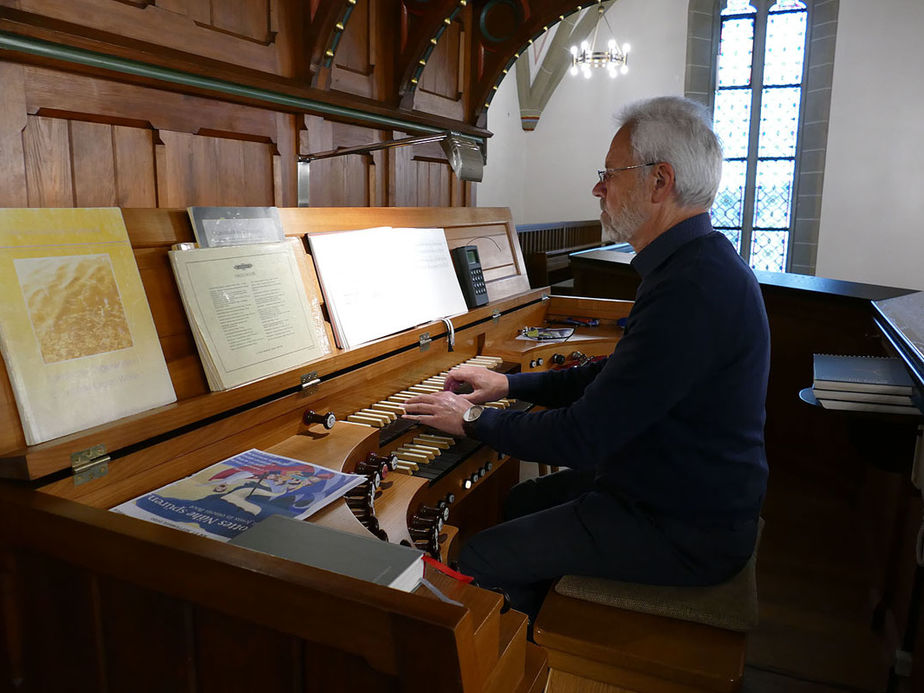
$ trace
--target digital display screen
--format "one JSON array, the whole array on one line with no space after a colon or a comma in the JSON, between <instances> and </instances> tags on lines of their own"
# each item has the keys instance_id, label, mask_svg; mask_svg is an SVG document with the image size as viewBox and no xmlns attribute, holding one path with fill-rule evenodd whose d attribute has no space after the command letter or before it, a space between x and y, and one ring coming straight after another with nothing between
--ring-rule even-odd
<instances>
[{"instance_id":1,"label":"digital display screen","mask_svg":"<svg viewBox=\"0 0 924 693\"><path fill-rule=\"evenodd\" d=\"M471 264L478 263L478 254L476 250L472 249L467 249L466 252L467 261Z\"/></svg>"}]
</instances>

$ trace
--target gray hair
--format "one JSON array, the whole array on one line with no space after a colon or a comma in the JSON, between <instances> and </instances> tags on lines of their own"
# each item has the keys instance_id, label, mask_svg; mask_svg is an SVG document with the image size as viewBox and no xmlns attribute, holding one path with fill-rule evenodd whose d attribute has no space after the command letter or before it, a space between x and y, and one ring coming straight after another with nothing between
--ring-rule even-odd
<instances>
[{"instance_id":1,"label":"gray hair","mask_svg":"<svg viewBox=\"0 0 924 693\"><path fill-rule=\"evenodd\" d=\"M678 203L684 206L711 207L720 183L722 164L722 149L712 127L711 116L705 107L694 101L680 97L668 96L634 102L625 107L617 117L617 125L628 126L632 151L639 162L666 162L671 164L675 173L675 192Z\"/></svg>"}]
</instances>

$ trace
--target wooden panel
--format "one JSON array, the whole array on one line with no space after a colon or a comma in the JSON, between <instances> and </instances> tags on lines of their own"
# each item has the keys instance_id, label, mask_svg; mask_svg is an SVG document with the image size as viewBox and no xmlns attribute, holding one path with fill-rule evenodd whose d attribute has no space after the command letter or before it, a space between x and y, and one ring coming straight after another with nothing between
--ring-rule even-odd
<instances>
[{"instance_id":1,"label":"wooden panel","mask_svg":"<svg viewBox=\"0 0 924 693\"><path fill-rule=\"evenodd\" d=\"M321 645L311 645L305 657L305 693L328 693L332 691L360 691L364 693L397 693L401 689L397 678L383 675L373 670L363 658L355 656Z\"/></svg>"},{"instance_id":2,"label":"wooden panel","mask_svg":"<svg viewBox=\"0 0 924 693\"><path fill-rule=\"evenodd\" d=\"M373 76L375 65L373 31L374 33L374 4L368 0L358 0L350 16L337 49L331 71L330 88L373 99L377 96Z\"/></svg>"},{"instance_id":3,"label":"wooden panel","mask_svg":"<svg viewBox=\"0 0 924 693\"><path fill-rule=\"evenodd\" d=\"M198 609L195 616L196 674L198 681L197 691L204 693L224 693L235 690L246 691L264 691L268 693L298 693L304 690L304 685L301 659L302 647L300 640L211 610ZM264 604L267 609L284 609L287 605L275 603L274 594L251 595L253 600Z\"/></svg>"},{"instance_id":4,"label":"wooden panel","mask_svg":"<svg viewBox=\"0 0 924 693\"><path fill-rule=\"evenodd\" d=\"M99 646L95 605L97 601L92 576L81 569L46 556L21 553L16 556L21 621L17 627L22 636L25 671L31 673L30 690L43 691L73 690L74 682L79 681L83 690L104 690L100 668L95 653ZM49 653L55 653L53 666L49 660Z\"/></svg>"},{"instance_id":5,"label":"wooden panel","mask_svg":"<svg viewBox=\"0 0 924 693\"><path fill-rule=\"evenodd\" d=\"M28 207L28 201L23 134L27 124L24 78L24 67L15 64L0 62L0 82L3 86L3 95L0 99L0 206L9 207Z\"/></svg>"},{"instance_id":6,"label":"wooden panel","mask_svg":"<svg viewBox=\"0 0 924 693\"><path fill-rule=\"evenodd\" d=\"M272 33L270 29L270 4L268 0L212 0L209 4L212 27L259 43L268 44L272 39Z\"/></svg>"},{"instance_id":7,"label":"wooden panel","mask_svg":"<svg viewBox=\"0 0 924 693\"><path fill-rule=\"evenodd\" d=\"M195 679L193 661L195 650L192 635L192 609L181 601L158 592L142 589L125 581L99 577L100 616L106 680L112 691L132 691L138 693L193 690ZM152 666L151 655L156 651L156 666ZM146 671L145 676L137 676L140 671Z\"/></svg>"},{"instance_id":8,"label":"wooden panel","mask_svg":"<svg viewBox=\"0 0 924 693\"><path fill-rule=\"evenodd\" d=\"M159 195L161 206L182 207L193 205L215 205L270 206L274 204L273 178L273 147L271 143L249 142L237 139L164 131L158 133L164 146L166 169L163 174Z\"/></svg>"},{"instance_id":9,"label":"wooden panel","mask_svg":"<svg viewBox=\"0 0 924 693\"><path fill-rule=\"evenodd\" d=\"M463 206L467 203L464 197L458 194L459 181L452 171L438 143L404 146L388 150L389 179L388 184L389 204L394 206L423 207L438 207ZM394 133L394 138L399 139L406 136L402 133Z\"/></svg>"},{"instance_id":10,"label":"wooden panel","mask_svg":"<svg viewBox=\"0 0 924 693\"><path fill-rule=\"evenodd\" d=\"M100 123L73 121L70 125L70 137L74 190L72 205L77 207L116 206L119 202L116 195L116 186L115 159L111 126Z\"/></svg>"},{"instance_id":11,"label":"wooden panel","mask_svg":"<svg viewBox=\"0 0 924 693\"><path fill-rule=\"evenodd\" d=\"M290 61L276 42L276 35L272 22L272 14L291 3L287 0L159 0L155 2L139 2L135 0L18 0L14 4L21 10L35 14L24 18L41 26L43 17L71 23L72 41L79 41L82 35L95 36L102 32L113 42L123 46L129 57L151 62L165 59L151 54L150 47L162 47L180 53L193 54L234 65L282 76L291 76ZM288 29L297 35L300 29L293 23ZM147 42L148 50L139 50L138 42Z\"/></svg>"},{"instance_id":12,"label":"wooden panel","mask_svg":"<svg viewBox=\"0 0 924 693\"><path fill-rule=\"evenodd\" d=\"M291 115L66 74L45 69L0 63L3 76L10 77L12 98L0 107L0 141L5 156L0 157L0 204L23 206L106 206L271 205L295 203L295 118Z\"/></svg>"},{"instance_id":13,"label":"wooden panel","mask_svg":"<svg viewBox=\"0 0 924 693\"><path fill-rule=\"evenodd\" d=\"M414 108L422 111L460 120L464 118L465 109L461 79L465 53L463 40L464 32L462 25L459 21L454 21L443 33L429 58L421 76L414 98Z\"/></svg>"},{"instance_id":14,"label":"wooden panel","mask_svg":"<svg viewBox=\"0 0 924 693\"><path fill-rule=\"evenodd\" d=\"M23 134L25 167L27 173L28 203L29 207L73 207L73 185L71 163L68 155L70 141L67 122L57 118L30 117L26 129Z\"/></svg>"},{"instance_id":15,"label":"wooden panel","mask_svg":"<svg viewBox=\"0 0 924 693\"><path fill-rule=\"evenodd\" d=\"M309 203L312 207L323 206L371 206L380 203L381 170L385 152L380 151L365 155L348 155L310 162L309 187ZM305 120L307 130L303 139L302 154L332 151L336 149L372 144L386 139L384 132L358 126L331 122L309 115Z\"/></svg>"},{"instance_id":16,"label":"wooden panel","mask_svg":"<svg viewBox=\"0 0 924 693\"><path fill-rule=\"evenodd\" d=\"M148 129L126 127L117 125L112 127L112 135L115 158L116 196L118 206L129 207L157 207L157 201L154 158L154 133Z\"/></svg>"}]
</instances>

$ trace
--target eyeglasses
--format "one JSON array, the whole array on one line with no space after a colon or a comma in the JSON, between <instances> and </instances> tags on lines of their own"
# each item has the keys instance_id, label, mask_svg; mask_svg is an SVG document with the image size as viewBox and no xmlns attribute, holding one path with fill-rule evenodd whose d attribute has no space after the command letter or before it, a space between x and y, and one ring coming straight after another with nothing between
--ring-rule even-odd
<instances>
[{"instance_id":1,"label":"eyeglasses","mask_svg":"<svg viewBox=\"0 0 924 693\"><path fill-rule=\"evenodd\" d=\"M605 184L610 175L617 173L617 172L645 167L655 165L661 162L650 162L646 163L640 164L617 168L609 168L597 171L599 177L600 183Z\"/></svg>"}]
</instances>

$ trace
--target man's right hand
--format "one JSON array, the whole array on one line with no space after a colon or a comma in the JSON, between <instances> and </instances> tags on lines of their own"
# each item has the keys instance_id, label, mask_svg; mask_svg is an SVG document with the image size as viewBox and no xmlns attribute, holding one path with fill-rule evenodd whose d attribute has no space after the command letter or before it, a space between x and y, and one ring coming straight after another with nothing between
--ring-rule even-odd
<instances>
[{"instance_id":1,"label":"man's right hand","mask_svg":"<svg viewBox=\"0 0 924 693\"><path fill-rule=\"evenodd\" d=\"M479 366L461 366L450 371L445 380L443 389L459 394L472 403L481 403L498 400L507 396L509 389L506 375Z\"/></svg>"}]
</instances>

